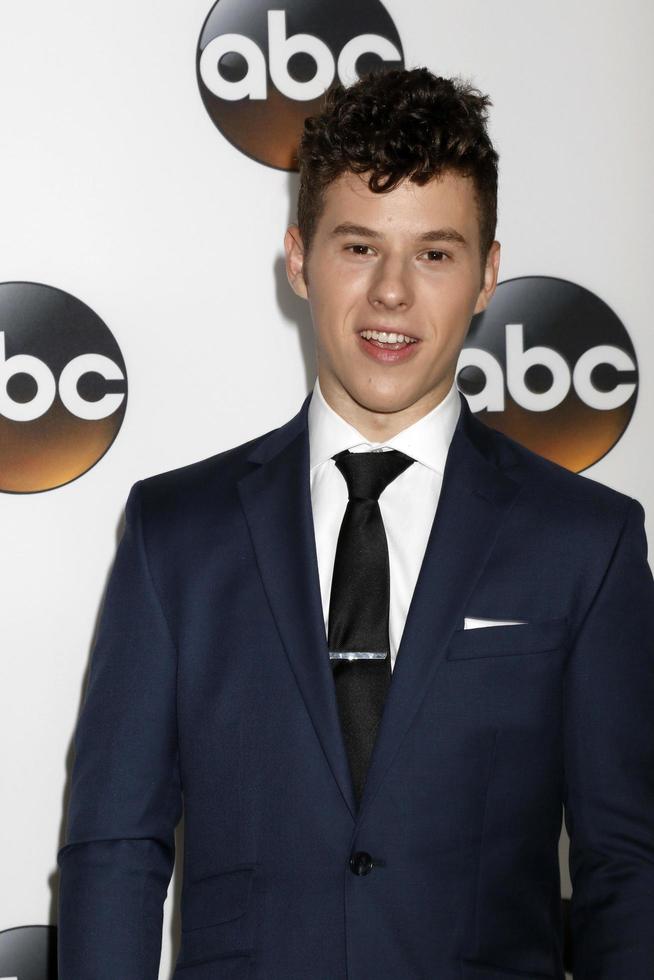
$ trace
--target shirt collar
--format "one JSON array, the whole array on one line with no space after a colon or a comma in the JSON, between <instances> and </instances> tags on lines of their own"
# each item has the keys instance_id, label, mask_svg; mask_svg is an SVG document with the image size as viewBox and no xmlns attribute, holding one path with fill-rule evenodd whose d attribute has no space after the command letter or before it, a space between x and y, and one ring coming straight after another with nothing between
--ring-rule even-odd
<instances>
[{"instance_id":1,"label":"shirt collar","mask_svg":"<svg viewBox=\"0 0 654 980\"><path fill-rule=\"evenodd\" d=\"M386 447L396 449L443 475L448 450L457 422L461 408L459 392L455 380L447 394L430 412L385 442L370 442L327 403L321 391L318 376L316 378L308 410L308 420L311 469L328 460L342 450L363 446L371 450Z\"/></svg>"}]
</instances>

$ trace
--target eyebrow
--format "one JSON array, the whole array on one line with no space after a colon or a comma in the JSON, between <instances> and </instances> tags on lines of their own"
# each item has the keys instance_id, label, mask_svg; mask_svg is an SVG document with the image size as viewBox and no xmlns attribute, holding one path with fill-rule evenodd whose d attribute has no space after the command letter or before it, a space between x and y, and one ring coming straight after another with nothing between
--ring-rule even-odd
<instances>
[{"instance_id":1,"label":"eyebrow","mask_svg":"<svg viewBox=\"0 0 654 980\"><path fill-rule=\"evenodd\" d=\"M450 226L421 233L414 239L420 242L443 241L464 246L468 244L464 236ZM337 225L330 233L330 237L350 235L370 238L378 240L383 239L384 235L377 231L362 225L349 222L344 222Z\"/></svg>"}]
</instances>

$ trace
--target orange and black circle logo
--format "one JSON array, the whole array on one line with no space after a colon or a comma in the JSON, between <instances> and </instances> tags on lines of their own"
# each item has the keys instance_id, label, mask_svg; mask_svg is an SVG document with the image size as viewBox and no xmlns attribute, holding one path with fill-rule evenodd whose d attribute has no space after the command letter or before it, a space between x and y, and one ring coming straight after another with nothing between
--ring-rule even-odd
<instances>
[{"instance_id":1,"label":"orange and black circle logo","mask_svg":"<svg viewBox=\"0 0 654 980\"><path fill-rule=\"evenodd\" d=\"M622 322L609 306L590 291L574 283L554 277L525 276L500 283L487 309L474 317L457 365L457 382L473 412L480 413L481 420L543 456L578 473L606 455L625 431L634 411L638 385L638 369L634 347Z\"/></svg>"},{"instance_id":2,"label":"orange and black circle logo","mask_svg":"<svg viewBox=\"0 0 654 980\"><path fill-rule=\"evenodd\" d=\"M88 471L107 451L118 434L126 410L127 394L126 370L121 352L111 332L97 314L77 298L56 288L32 282L0 282L0 492L28 493L49 490L64 485Z\"/></svg>"},{"instance_id":3,"label":"orange and black circle logo","mask_svg":"<svg viewBox=\"0 0 654 980\"><path fill-rule=\"evenodd\" d=\"M368 71L386 67L404 67L402 47L395 25L379 0L362 0L355 4L340 0L292 0L279 7L260 0L217 0L203 25L197 48L197 76L203 102L214 124L235 147L262 164L286 170L296 170L295 153L305 118L320 110L320 98L336 76L346 86Z\"/></svg>"}]
</instances>

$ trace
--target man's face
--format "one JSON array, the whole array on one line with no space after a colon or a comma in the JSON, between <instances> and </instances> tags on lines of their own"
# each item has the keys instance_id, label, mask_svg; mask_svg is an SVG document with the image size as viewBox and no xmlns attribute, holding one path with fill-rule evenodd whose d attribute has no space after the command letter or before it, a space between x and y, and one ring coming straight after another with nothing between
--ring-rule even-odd
<instances>
[{"instance_id":1,"label":"man's face","mask_svg":"<svg viewBox=\"0 0 654 980\"><path fill-rule=\"evenodd\" d=\"M374 193L367 187L366 176L345 173L326 188L323 208L307 259L296 225L286 231L287 275L295 291L309 300L315 330L320 387L330 405L363 431L398 430L426 413L446 395L454 378L457 360L473 314L484 309L496 288L500 243L494 242L482 271L480 258L478 214L472 179L449 172L420 186L406 179L388 193ZM406 335L416 341L402 346L382 343L361 333L369 330Z\"/></svg>"}]
</instances>

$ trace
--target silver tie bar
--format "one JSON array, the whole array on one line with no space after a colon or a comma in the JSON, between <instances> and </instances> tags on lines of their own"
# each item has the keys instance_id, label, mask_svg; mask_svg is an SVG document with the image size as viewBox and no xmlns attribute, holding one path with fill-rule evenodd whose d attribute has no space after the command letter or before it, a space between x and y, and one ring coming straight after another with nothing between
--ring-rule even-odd
<instances>
[{"instance_id":1,"label":"silver tie bar","mask_svg":"<svg viewBox=\"0 0 654 980\"><path fill-rule=\"evenodd\" d=\"M329 651L330 660L345 659L345 660L372 659L384 659L388 656L388 652L351 652Z\"/></svg>"}]
</instances>

